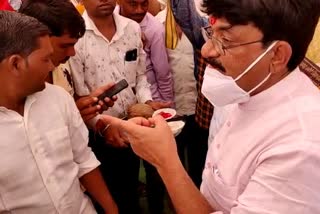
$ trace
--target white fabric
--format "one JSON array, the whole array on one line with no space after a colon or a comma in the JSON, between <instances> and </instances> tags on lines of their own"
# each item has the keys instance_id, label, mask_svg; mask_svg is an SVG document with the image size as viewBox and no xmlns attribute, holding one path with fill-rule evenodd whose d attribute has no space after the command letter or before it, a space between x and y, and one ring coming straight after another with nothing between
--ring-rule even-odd
<instances>
[{"instance_id":1,"label":"white fabric","mask_svg":"<svg viewBox=\"0 0 320 214\"><path fill-rule=\"evenodd\" d=\"M296 69L281 81L264 91L254 96L246 103L236 105L232 110L223 126L216 136L209 148L203 174L203 181L201 187L201 191L210 204L220 213L227 214L265 214L269 213L280 214L288 213L293 214L320 214L320 182L320 137L319 133L320 119L320 91L305 74Z\"/></svg>"},{"instance_id":2,"label":"white fabric","mask_svg":"<svg viewBox=\"0 0 320 214\"><path fill-rule=\"evenodd\" d=\"M122 91L117 95L118 99L113 106L103 113L120 118L126 116L127 107L137 102L142 103L152 99L150 85L147 81L145 73L146 69L145 60L145 53L142 46L140 26L135 22L116 13L113 14L117 30L111 41L108 41L99 31L86 12L83 15L86 25L86 34L78 42L75 47L76 51L76 55L69 60L76 93L80 96L88 95L92 91L101 86L113 82L117 82L124 78L128 81L130 87ZM125 56L126 52L137 48L137 59L134 61L125 61ZM134 95L133 88L136 93Z\"/></svg>"},{"instance_id":3,"label":"white fabric","mask_svg":"<svg viewBox=\"0 0 320 214\"><path fill-rule=\"evenodd\" d=\"M89 213L96 213L89 198L85 196L80 187L79 177L80 177L98 167L99 163L89 147L87 146L88 140L88 131L75 105L73 98L63 89L57 86L46 84L45 90L29 96L26 101L23 117L15 111L9 110L4 107L0 107L0 203L0 213L9 213L21 214L28 213L43 214L60 213L64 214Z\"/></svg>"}]
</instances>

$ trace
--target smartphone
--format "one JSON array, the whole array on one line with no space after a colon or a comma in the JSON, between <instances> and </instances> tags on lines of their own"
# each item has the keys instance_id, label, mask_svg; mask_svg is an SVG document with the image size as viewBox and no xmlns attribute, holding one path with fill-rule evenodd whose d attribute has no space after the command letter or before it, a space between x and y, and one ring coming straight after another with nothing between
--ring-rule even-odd
<instances>
[{"instance_id":1,"label":"smartphone","mask_svg":"<svg viewBox=\"0 0 320 214\"><path fill-rule=\"evenodd\" d=\"M133 61L137 60L137 49L132 49L134 50L127 51L125 55L125 61Z\"/></svg>"},{"instance_id":2,"label":"smartphone","mask_svg":"<svg viewBox=\"0 0 320 214\"><path fill-rule=\"evenodd\" d=\"M102 101L107 97L111 99L113 96L117 94L124 89L128 87L128 82L124 79L123 79L117 83L109 89L104 92L100 95L98 96L98 100L102 100Z\"/></svg>"}]
</instances>

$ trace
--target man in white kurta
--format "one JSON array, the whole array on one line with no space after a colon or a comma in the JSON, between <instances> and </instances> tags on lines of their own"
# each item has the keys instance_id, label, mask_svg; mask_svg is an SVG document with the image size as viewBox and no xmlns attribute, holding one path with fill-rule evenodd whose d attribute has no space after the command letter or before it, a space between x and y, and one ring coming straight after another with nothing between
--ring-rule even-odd
<instances>
[{"instance_id":1,"label":"man in white kurta","mask_svg":"<svg viewBox=\"0 0 320 214\"><path fill-rule=\"evenodd\" d=\"M79 178L85 174L98 167L99 163L90 149L87 145L88 141L88 131L79 113L71 96L61 88L47 83L45 90L29 96L26 101L24 113L24 117L15 112L4 107L0 107L0 145L1 149L0 176L0 193L1 197L0 208L0 212L7 210L16 210L15 213L96 213L88 197L84 195L80 187Z\"/></svg>"}]
</instances>

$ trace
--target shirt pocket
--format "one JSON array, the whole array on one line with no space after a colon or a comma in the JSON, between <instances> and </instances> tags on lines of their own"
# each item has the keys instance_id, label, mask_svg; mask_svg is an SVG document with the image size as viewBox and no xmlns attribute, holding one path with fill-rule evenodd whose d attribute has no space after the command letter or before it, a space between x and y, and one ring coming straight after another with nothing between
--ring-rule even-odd
<instances>
[{"instance_id":1,"label":"shirt pocket","mask_svg":"<svg viewBox=\"0 0 320 214\"><path fill-rule=\"evenodd\" d=\"M124 64L125 70L125 74L124 74L128 83L131 88L135 88L136 84L136 77L138 66L138 61L137 59L134 61L125 61Z\"/></svg>"},{"instance_id":2,"label":"shirt pocket","mask_svg":"<svg viewBox=\"0 0 320 214\"><path fill-rule=\"evenodd\" d=\"M234 184L229 183L222 175L218 168L212 168L211 172L211 176L214 181L215 185L213 186L216 188L216 192L219 193L219 196L230 203L231 203L237 199L238 195L238 187Z\"/></svg>"},{"instance_id":3,"label":"shirt pocket","mask_svg":"<svg viewBox=\"0 0 320 214\"><path fill-rule=\"evenodd\" d=\"M45 134L48 143L45 148L48 155L48 161L50 162L50 166L52 166L52 170L58 170L69 168L66 166L68 166L73 163L73 154L70 140L69 131L67 126L57 128L50 131Z\"/></svg>"}]
</instances>

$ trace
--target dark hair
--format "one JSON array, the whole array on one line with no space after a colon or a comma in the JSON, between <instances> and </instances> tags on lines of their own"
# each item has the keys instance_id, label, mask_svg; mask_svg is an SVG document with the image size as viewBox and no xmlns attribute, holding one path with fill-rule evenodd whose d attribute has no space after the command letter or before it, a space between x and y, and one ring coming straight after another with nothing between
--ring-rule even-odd
<instances>
[{"instance_id":1,"label":"dark hair","mask_svg":"<svg viewBox=\"0 0 320 214\"><path fill-rule=\"evenodd\" d=\"M16 12L2 11L0 9L0 62L5 59L5 58L14 54L18 54L24 57L28 56L32 52L39 47L38 38L51 34L50 33L49 29L43 24L34 18L23 15Z\"/></svg>"},{"instance_id":2,"label":"dark hair","mask_svg":"<svg viewBox=\"0 0 320 214\"><path fill-rule=\"evenodd\" d=\"M72 3L68 0L24 0L19 10L19 12L33 17L37 19L41 22L47 25L51 32L53 36L57 36L57 37L61 36L65 33L67 33L73 38L79 38L83 36L85 32L85 24L83 19L77 10Z\"/></svg>"},{"instance_id":3,"label":"dark hair","mask_svg":"<svg viewBox=\"0 0 320 214\"><path fill-rule=\"evenodd\" d=\"M289 70L294 70L301 62L305 56L308 46L312 39L317 24L319 19L320 9L319 0L204 0L203 6L206 13L217 18L224 18L232 25L243 25L252 24L258 28L264 34L263 41L264 45L267 45L276 40L280 40L288 42L291 46L293 52L287 66Z\"/></svg>"}]
</instances>

